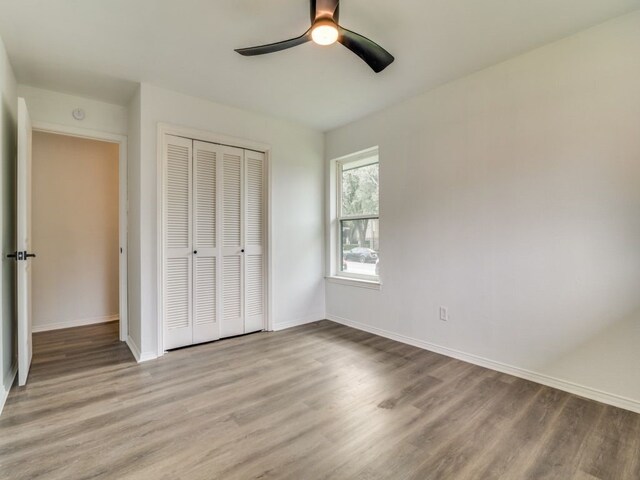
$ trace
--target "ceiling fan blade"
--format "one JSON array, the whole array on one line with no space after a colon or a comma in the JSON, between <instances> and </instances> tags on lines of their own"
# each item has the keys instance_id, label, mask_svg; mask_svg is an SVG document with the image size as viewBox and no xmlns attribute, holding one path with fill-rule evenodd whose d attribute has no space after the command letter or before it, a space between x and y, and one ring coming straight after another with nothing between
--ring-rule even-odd
<instances>
[{"instance_id":1,"label":"ceiling fan blade","mask_svg":"<svg viewBox=\"0 0 640 480\"><path fill-rule=\"evenodd\" d=\"M239 49L235 49L236 52L244 56L251 56L267 54L276 52L294 47L305 43L311 40L310 29L299 37L287 40L264 45L244 48Z\"/></svg>"},{"instance_id":2,"label":"ceiling fan blade","mask_svg":"<svg viewBox=\"0 0 640 480\"><path fill-rule=\"evenodd\" d=\"M311 23L314 23L316 19L320 17L331 18L337 23L339 19L339 0L310 0L311 8Z\"/></svg>"},{"instance_id":3,"label":"ceiling fan blade","mask_svg":"<svg viewBox=\"0 0 640 480\"><path fill-rule=\"evenodd\" d=\"M378 74L394 61L394 57L383 48L374 42L363 36L354 32L339 26L339 36L338 41L362 59Z\"/></svg>"}]
</instances>

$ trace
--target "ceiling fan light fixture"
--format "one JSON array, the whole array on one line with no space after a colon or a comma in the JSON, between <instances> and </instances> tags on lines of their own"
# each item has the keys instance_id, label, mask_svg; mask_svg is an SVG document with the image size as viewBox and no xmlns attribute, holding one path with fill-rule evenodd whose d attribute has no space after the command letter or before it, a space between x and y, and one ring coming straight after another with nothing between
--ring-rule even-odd
<instances>
[{"instance_id":1,"label":"ceiling fan light fixture","mask_svg":"<svg viewBox=\"0 0 640 480\"><path fill-rule=\"evenodd\" d=\"M326 19L328 20L319 20L314 25L311 32L312 39L316 44L326 46L335 43L338 39L339 33L336 25L333 21Z\"/></svg>"},{"instance_id":2,"label":"ceiling fan light fixture","mask_svg":"<svg viewBox=\"0 0 640 480\"><path fill-rule=\"evenodd\" d=\"M300 36L286 40L252 47L236 49L237 53L244 56L253 56L274 53L301 45L311 41L320 45L329 45L338 42L362 59L374 72L379 73L395 61L393 55L371 40L353 31L347 29L339 24L339 16L340 0L310 0L311 27Z\"/></svg>"}]
</instances>

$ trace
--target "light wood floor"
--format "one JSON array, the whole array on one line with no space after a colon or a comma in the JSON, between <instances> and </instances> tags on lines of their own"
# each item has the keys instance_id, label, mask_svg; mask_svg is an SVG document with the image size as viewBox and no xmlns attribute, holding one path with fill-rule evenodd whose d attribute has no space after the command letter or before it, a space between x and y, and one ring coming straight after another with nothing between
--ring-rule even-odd
<instances>
[{"instance_id":1,"label":"light wood floor","mask_svg":"<svg viewBox=\"0 0 640 480\"><path fill-rule=\"evenodd\" d=\"M33 368L26 388L13 387L0 420L0 479L283 479L302 480L325 479L577 479L640 480L640 415L615 408L325 321L275 333L261 333L172 352L155 361L137 365L125 345L117 342L117 323L35 334Z\"/></svg>"}]
</instances>

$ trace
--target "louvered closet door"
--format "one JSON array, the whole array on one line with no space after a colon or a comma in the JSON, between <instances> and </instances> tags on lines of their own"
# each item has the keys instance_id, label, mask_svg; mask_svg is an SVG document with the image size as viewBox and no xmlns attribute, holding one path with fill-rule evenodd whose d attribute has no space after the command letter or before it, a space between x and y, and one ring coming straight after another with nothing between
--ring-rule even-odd
<instances>
[{"instance_id":1,"label":"louvered closet door","mask_svg":"<svg viewBox=\"0 0 640 480\"><path fill-rule=\"evenodd\" d=\"M193 178L194 227L193 236L193 343L202 343L220 338L219 323L217 313L218 256L217 243L217 171L220 146L214 144L194 141Z\"/></svg>"},{"instance_id":2,"label":"louvered closet door","mask_svg":"<svg viewBox=\"0 0 640 480\"><path fill-rule=\"evenodd\" d=\"M245 186L244 227L244 242L245 248L244 259L245 309L245 334L264 329L264 309L265 301L264 275L265 271L264 240L265 235L264 208L264 183L265 179L264 168L264 154L246 150L245 155L245 169L244 182Z\"/></svg>"},{"instance_id":3,"label":"louvered closet door","mask_svg":"<svg viewBox=\"0 0 640 480\"><path fill-rule=\"evenodd\" d=\"M164 290L163 294L164 334L164 348L169 349L191 344L193 332L191 295L192 291L192 169L192 140L166 135L164 141L165 202L164 235Z\"/></svg>"},{"instance_id":4,"label":"louvered closet door","mask_svg":"<svg viewBox=\"0 0 640 480\"><path fill-rule=\"evenodd\" d=\"M243 250L243 202L244 150L235 148L223 146L220 149L222 160L222 179L220 183L222 192L222 223L221 248L222 252L221 277L221 321L220 330L221 338L245 333L244 312Z\"/></svg>"}]
</instances>

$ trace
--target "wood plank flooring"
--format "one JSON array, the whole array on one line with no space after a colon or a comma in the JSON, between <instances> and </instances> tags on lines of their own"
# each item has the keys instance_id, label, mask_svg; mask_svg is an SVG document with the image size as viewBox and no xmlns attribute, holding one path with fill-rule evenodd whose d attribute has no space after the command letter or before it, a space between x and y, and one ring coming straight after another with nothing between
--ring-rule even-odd
<instances>
[{"instance_id":1,"label":"wood plank flooring","mask_svg":"<svg viewBox=\"0 0 640 480\"><path fill-rule=\"evenodd\" d=\"M640 419L639 415L329 322L324 321L275 333L260 333L170 352L160 359L138 365L117 336L117 323L34 334L34 362L27 387L13 387L0 420L0 479L191 479L280 479L303 480L328 479L514 479L640 480Z\"/></svg>"}]
</instances>

